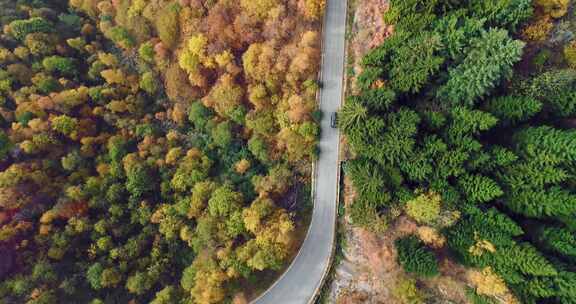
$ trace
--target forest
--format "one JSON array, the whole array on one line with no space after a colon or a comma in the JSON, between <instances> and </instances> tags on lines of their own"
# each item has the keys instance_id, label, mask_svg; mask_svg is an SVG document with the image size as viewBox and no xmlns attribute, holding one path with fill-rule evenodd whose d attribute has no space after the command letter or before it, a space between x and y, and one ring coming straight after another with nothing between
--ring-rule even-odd
<instances>
[{"instance_id":1,"label":"forest","mask_svg":"<svg viewBox=\"0 0 576 304\"><path fill-rule=\"evenodd\" d=\"M362 59L363 72L356 77L357 93L349 96L339 114L339 127L344 133L353 155L345 164L345 172L355 187L355 200L346 210L353 223L381 234L400 216L406 216L426 228L426 233L402 237L395 242L398 260L406 272L417 278L438 276L440 256L448 256L463 265L477 270L474 277L473 303L576 303L576 66L575 13L568 0L392 0L384 18L387 24L394 24L394 33ZM425 303L413 285L406 303Z\"/></svg>"},{"instance_id":2,"label":"forest","mask_svg":"<svg viewBox=\"0 0 576 304\"><path fill-rule=\"evenodd\" d=\"M319 114L315 107L320 53L320 27L325 4L323 0L69 0L0 0L0 257L0 303L52 304L61 303L191 303L243 303L260 293L287 264L297 249L311 209L309 198L311 164L316 158Z\"/></svg>"}]
</instances>

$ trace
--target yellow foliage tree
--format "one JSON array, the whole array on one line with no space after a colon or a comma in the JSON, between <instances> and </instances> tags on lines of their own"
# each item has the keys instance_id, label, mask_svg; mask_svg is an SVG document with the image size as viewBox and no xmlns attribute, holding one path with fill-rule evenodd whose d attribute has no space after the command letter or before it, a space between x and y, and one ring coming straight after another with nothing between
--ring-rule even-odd
<instances>
[{"instance_id":1,"label":"yellow foliage tree","mask_svg":"<svg viewBox=\"0 0 576 304\"><path fill-rule=\"evenodd\" d=\"M476 289L476 292L481 295L492 296L500 296L504 295L509 292L509 291L503 279L498 276L489 266L481 270L469 270L467 273L467 278Z\"/></svg>"},{"instance_id":2,"label":"yellow foliage tree","mask_svg":"<svg viewBox=\"0 0 576 304\"><path fill-rule=\"evenodd\" d=\"M441 203L441 196L433 191L428 192L419 194L415 199L411 200L406 203L406 213L415 220L420 223L424 223L428 224L434 222L438 217L440 213Z\"/></svg>"},{"instance_id":3,"label":"yellow foliage tree","mask_svg":"<svg viewBox=\"0 0 576 304\"><path fill-rule=\"evenodd\" d=\"M576 68L576 41L572 41L572 42L565 46L563 51L564 57L566 61L571 68Z\"/></svg>"},{"instance_id":4,"label":"yellow foliage tree","mask_svg":"<svg viewBox=\"0 0 576 304\"><path fill-rule=\"evenodd\" d=\"M554 18L561 18L567 13L570 2L570 0L536 0L535 3L536 7L542 10L544 14L548 14Z\"/></svg>"},{"instance_id":5,"label":"yellow foliage tree","mask_svg":"<svg viewBox=\"0 0 576 304\"><path fill-rule=\"evenodd\" d=\"M264 20L268 15L268 14L274 7L278 5L278 0L241 0L241 5L244 10L249 14L253 16L259 20Z\"/></svg>"},{"instance_id":6,"label":"yellow foliage tree","mask_svg":"<svg viewBox=\"0 0 576 304\"><path fill-rule=\"evenodd\" d=\"M545 16L539 19L525 27L522 31L522 37L526 40L534 42L543 42L548 36L554 26L549 16Z\"/></svg>"},{"instance_id":7,"label":"yellow foliage tree","mask_svg":"<svg viewBox=\"0 0 576 304\"><path fill-rule=\"evenodd\" d=\"M446 241L445 237L442 235L435 229L431 227L425 226L423 226L418 228L417 233L419 238L425 243L431 247L436 248L441 248L445 245Z\"/></svg>"},{"instance_id":8,"label":"yellow foliage tree","mask_svg":"<svg viewBox=\"0 0 576 304\"><path fill-rule=\"evenodd\" d=\"M313 20L317 20L321 18L323 16L326 3L326 0L305 0L305 2L304 7L305 5L304 15L309 19Z\"/></svg>"}]
</instances>

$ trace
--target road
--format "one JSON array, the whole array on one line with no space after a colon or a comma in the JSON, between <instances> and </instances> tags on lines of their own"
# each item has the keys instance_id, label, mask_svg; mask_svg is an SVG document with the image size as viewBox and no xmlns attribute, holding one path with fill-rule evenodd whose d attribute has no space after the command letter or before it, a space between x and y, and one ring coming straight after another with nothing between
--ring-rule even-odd
<instances>
[{"instance_id":1,"label":"road","mask_svg":"<svg viewBox=\"0 0 576 304\"><path fill-rule=\"evenodd\" d=\"M298 254L288 269L278 281L259 298L255 300L252 304L306 304L312 301L321 286L327 269L331 262L331 256L335 238L335 229L337 213L338 166L339 134L338 130L330 127L330 115L339 109L342 100L345 53L346 0L328 0L327 4L323 36L323 51L321 79L323 85L320 91L320 108L324 114L321 124L320 153L316 166L316 172L313 215L307 236Z\"/></svg>"}]
</instances>

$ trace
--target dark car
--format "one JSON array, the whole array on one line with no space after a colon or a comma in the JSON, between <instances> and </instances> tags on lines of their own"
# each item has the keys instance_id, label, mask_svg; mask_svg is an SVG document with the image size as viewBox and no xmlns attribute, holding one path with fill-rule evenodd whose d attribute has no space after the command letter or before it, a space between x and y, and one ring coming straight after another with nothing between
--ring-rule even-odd
<instances>
[{"instance_id":1,"label":"dark car","mask_svg":"<svg viewBox=\"0 0 576 304\"><path fill-rule=\"evenodd\" d=\"M333 112L335 113L332 113L331 117L330 124L332 128L337 128L338 120L337 116L337 112Z\"/></svg>"}]
</instances>

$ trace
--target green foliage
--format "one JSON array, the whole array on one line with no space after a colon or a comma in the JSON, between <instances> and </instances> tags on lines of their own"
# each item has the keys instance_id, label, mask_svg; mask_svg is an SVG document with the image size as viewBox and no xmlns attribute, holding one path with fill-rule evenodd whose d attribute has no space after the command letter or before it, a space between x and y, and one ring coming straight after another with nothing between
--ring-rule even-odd
<instances>
[{"instance_id":1,"label":"green foliage","mask_svg":"<svg viewBox=\"0 0 576 304\"><path fill-rule=\"evenodd\" d=\"M58 20L63 24L70 29L79 31L81 29L82 23L82 18L76 14L65 14L63 13L58 15Z\"/></svg>"},{"instance_id":2,"label":"green foliage","mask_svg":"<svg viewBox=\"0 0 576 304\"><path fill-rule=\"evenodd\" d=\"M255 158L264 163L266 163L269 161L269 157L267 147L265 142L264 139L258 136L253 136L248 142L248 147L249 151L253 154Z\"/></svg>"},{"instance_id":3,"label":"green foliage","mask_svg":"<svg viewBox=\"0 0 576 304\"><path fill-rule=\"evenodd\" d=\"M178 295L177 289L172 286L167 286L160 291L156 293L155 297L150 304L169 304L177 302L179 298Z\"/></svg>"},{"instance_id":4,"label":"green foliage","mask_svg":"<svg viewBox=\"0 0 576 304\"><path fill-rule=\"evenodd\" d=\"M301 199L309 182L310 161L319 133L313 100L318 87L309 75L317 74L318 22L307 24L305 33L297 31L282 33L282 40L296 42L271 45L272 36L253 39L269 23L266 19L256 23L234 3L218 0L202 5L134 0L103 1L92 0L46 1L0 1L0 24L4 29L0 51L0 214L1 253L8 252L0 290L0 303L27 303L214 303L229 302L240 284L261 284L260 271L272 272L282 270L298 240L294 221L304 218L307 208L282 209ZM199 68L189 75L173 60L183 52L176 49L182 38L202 34L206 38L198 55ZM251 43L266 45L266 49L254 59L255 78L245 77L241 59ZM290 4L275 20L300 27L304 13ZM377 91L381 104L392 104L393 94ZM288 96L301 96L302 105L290 104ZM284 58L288 64L275 64L274 58ZM250 97L252 86L261 90Z\"/></svg>"},{"instance_id":5,"label":"green foliage","mask_svg":"<svg viewBox=\"0 0 576 304\"><path fill-rule=\"evenodd\" d=\"M153 282L145 273L141 272L138 272L133 275L129 277L128 278L126 284L126 288L132 293L139 295L145 294L147 292L151 289Z\"/></svg>"},{"instance_id":6,"label":"green foliage","mask_svg":"<svg viewBox=\"0 0 576 304\"><path fill-rule=\"evenodd\" d=\"M204 180L208 177L209 169L212 167L213 163L211 159L205 156L197 158L186 158L182 161L180 163L170 182L170 184L174 190L182 192L192 188L195 184Z\"/></svg>"},{"instance_id":7,"label":"green foliage","mask_svg":"<svg viewBox=\"0 0 576 304\"><path fill-rule=\"evenodd\" d=\"M214 143L218 146L224 148L228 147L232 142L233 137L232 130L232 125L230 121L224 121L226 122L219 123L212 131L212 138L214 139Z\"/></svg>"},{"instance_id":8,"label":"green foliage","mask_svg":"<svg viewBox=\"0 0 576 304\"><path fill-rule=\"evenodd\" d=\"M510 193L506 200L506 206L515 212L523 215L527 217L541 218L546 217L551 217L572 216L576 210L576 195L573 194L559 187L552 187L546 190L534 190L528 189Z\"/></svg>"},{"instance_id":9,"label":"green foliage","mask_svg":"<svg viewBox=\"0 0 576 304\"><path fill-rule=\"evenodd\" d=\"M498 119L493 116L489 113L477 110L470 110L464 107L456 107L451 110L451 122L448 131L450 141L455 142L470 135L477 135L483 131L487 131L497 124Z\"/></svg>"},{"instance_id":10,"label":"green foliage","mask_svg":"<svg viewBox=\"0 0 576 304\"><path fill-rule=\"evenodd\" d=\"M489 297L477 294L474 290L475 289L467 289L466 293L467 297L472 303L473 304L497 304L496 300L493 299Z\"/></svg>"},{"instance_id":11,"label":"green foliage","mask_svg":"<svg viewBox=\"0 0 576 304\"><path fill-rule=\"evenodd\" d=\"M411 39L405 43L392 55L391 59L389 75L391 88L399 92L407 92L416 93L426 84L435 73L439 71L440 67L444 62L444 58L436 55L438 51L442 48L441 38L438 34L425 32Z\"/></svg>"},{"instance_id":12,"label":"green foliage","mask_svg":"<svg viewBox=\"0 0 576 304\"><path fill-rule=\"evenodd\" d=\"M36 17L25 20L15 20L9 24L9 29L12 36L17 39L21 41L25 39L28 34L35 33L49 33L53 31L53 25L48 21L43 18L39 17Z\"/></svg>"},{"instance_id":13,"label":"green foliage","mask_svg":"<svg viewBox=\"0 0 576 304\"><path fill-rule=\"evenodd\" d=\"M154 61L155 52L151 42L142 43L138 50L138 53L140 57L141 58L145 61L149 63L155 62Z\"/></svg>"},{"instance_id":14,"label":"green foliage","mask_svg":"<svg viewBox=\"0 0 576 304\"><path fill-rule=\"evenodd\" d=\"M543 164L561 162L571 162L576 161L576 142L575 131L565 131L546 126L536 127L527 128L515 134L516 152L518 155L530 160Z\"/></svg>"},{"instance_id":15,"label":"green foliage","mask_svg":"<svg viewBox=\"0 0 576 304\"><path fill-rule=\"evenodd\" d=\"M56 117L51 120L52 128L52 129L65 135L69 135L76 130L78 124L78 120L75 118L70 117L65 115L61 115L61 116Z\"/></svg>"},{"instance_id":16,"label":"green foliage","mask_svg":"<svg viewBox=\"0 0 576 304\"><path fill-rule=\"evenodd\" d=\"M87 280L93 289L99 289L103 287L101 283L101 279L102 273L104 269L102 265L99 263L94 263L87 269L86 276Z\"/></svg>"},{"instance_id":17,"label":"green foliage","mask_svg":"<svg viewBox=\"0 0 576 304\"><path fill-rule=\"evenodd\" d=\"M126 174L127 178L126 184L126 188L132 196L136 197L140 197L144 194L154 189L153 183L153 179L147 166L141 164L137 164L127 170Z\"/></svg>"},{"instance_id":18,"label":"green foliage","mask_svg":"<svg viewBox=\"0 0 576 304\"><path fill-rule=\"evenodd\" d=\"M563 228L553 227L546 227L539 231L538 236L538 240L546 249L558 254L572 261L576 260L576 238L572 232L568 230Z\"/></svg>"},{"instance_id":19,"label":"green foliage","mask_svg":"<svg viewBox=\"0 0 576 304\"><path fill-rule=\"evenodd\" d=\"M549 108L552 115L560 117L568 117L576 113L576 100L574 94L574 89L576 89L576 72L572 69L560 69L547 71L535 77L524 84L526 88L525 89L527 95L542 101L545 107Z\"/></svg>"},{"instance_id":20,"label":"green foliage","mask_svg":"<svg viewBox=\"0 0 576 304\"><path fill-rule=\"evenodd\" d=\"M372 206L377 207L386 204L390 198L385 191L386 173L378 165L371 161L366 159L356 159L348 162L345 168L346 172L351 179L355 187L361 198L367 202L370 202Z\"/></svg>"},{"instance_id":21,"label":"green foliage","mask_svg":"<svg viewBox=\"0 0 576 304\"><path fill-rule=\"evenodd\" d=\"M436 20L433 26L436 33L440 35L440 36L443 47L438 50L443 56L456 62L460 62L465 54L466 49L469 45L471 39L481 34L485 23L485 19L479 19L466 17L456 12L443 17Z\"/></svg>"},{"instance_id":22,"label":"green foliage","mask_svg":"<svg viewBox=\"0 0 576 304\"><path fill-rule=\"evenodd\" d=\"M207 108L200 102L195 102L189 107L188 117L189 121L197 128L200 130L204 129L207 124L209 120L213 115L211 111Z\"/></svg>"},{"instance_id":23,"label":"green foliage","mask_svg":"<svg viewBox=\"0 0 576 304\"><path fill-rule=\"evenodd\" d=\"M142 89L149 94L153 95L154 94L158 91L158 87L159 85L157 81L157 76L153 74L155 73L149 72L147 72L143 74L140 80L140 88Z\"/></svg>"},{"instance_id":24,"label":"green foliage","mask_svg":"<svg viewBox=\"0 0 576 304\"><path fill-rule=\"evenodd\" d=\"M372 90L368 90L358 97L354 96L349 98L358 98L360 102L365 106L371 109L380 111L387 110L393 103L396 99L396 94L394 91L387 89L376 89Z\"/></svg>"},{"instance_id":25,"label":"green foliage","mask_svg":"<svg viewBox=\"0 0 576 304\"><path fill-rule=\"evenodd\" d=\"M532 1L528 0L477 0L471 0L468 5L472 16L478 19L485 18L489 26L495 26L505 28L512 31L516 30L521 25L532 17L533 11Z\"/></svg>"},{"instance_id":26,"label":"green foliage","mask_svg":"<svg viewBox=\"0 0 576 304\"><path fill-rule=\"evenodd\" d=\"M44 58L42 62L43 67L49 72L56 72L68 76L74 76L77 72L75 64L73 59L65 57L57 56L52 56Z\"/></svg>"},{"instance_id":27,"label":"green foliage","mask_svg":"<svg viewBox=\"0 0 576 304\"><path fill-rule=\"evenodd\" d=\"M355 99L349 99L339 111L338 120L338 124L339 128L345 131L358 126L362 123L361 122L367 118L367 109L362 105Z\"/></svg>"},{"instance_id":28,"label":"green foliage","mask_svg":"<svg viewBox=\"0 0 576 304\"><path fill-rule=\"evenodd\" d=\"M418 222L424 224L432 224L438 217L440 213L441 207L441 196L433 192L429 192L427 193L423 193L419 195L415 198L411 200L406 203L406 213Z\"/></svg>"},{"instance_id":29,"label":"green foliage","mask_svg":"<svg viewBox=\"0 0 576 304\"><path fill-rule=\"evenodd\" d=\"M379 79L382 75L384 71L382 68L370 67L368 67L363 70L362 74L359 75L357 79L357 84L362 90L366 90L371 88L374 82Z\"/></svg>"},{"instance_id":30,"label":"green foliage","mask_svg":"<svg viewBox=\"0 0 576 304\"><path fill-rule=\"evenodd\" d=\"M511 77L513 72L512 68L514 64L520 60L522 53L524 43L520 41L511 39L505 30L492 29L484 33L479 37L472 39L470 49L462 63L449 70L449 78L446 84L441 87L438 92L438 98L448 101L454 105L463 105L470 106L475 104L478 99L486 95L499 84L501 80Z\"/></svg>"},{"instance_id":31,"label":"green foliage","mask_svg":"<svg viewBox=\"0 0 576 304\"><path fill-rule=\"evenodd\" d=\"M397 286L393 290L393 295L403 301L403 303L410 304L422 304L426 302L424 298L419 290L416 285L416 281L413 279L405 279L400 281Z\"/></svg>"},{"instance_id":32,"label":"green foliage","mask_svg":"<svg viewBox=\"0 0 576 304\"><path fill-rule=\"evenodd\" d=\"M396 25L394 34L363 58L364 73L357 78L359 94L347 99L350 120L343 110L341 126L356 159L348 161L345 169L356 190L356 200L346 211L355 225L369 226L394 217L398 212L393 203L405 204L407 213L422 224L442 225L449 249L458 260L467 266L493 269L523 303L573 303L576 296L567 285L574 281L574 272L569 272L574 263L574 195L575 133L569 129L562 130L551 126L568 127L576 110L576 73L571 69L559 69L561 62L552 60L532 71L522 64L521 73L513 76L515 64L521 59L524 43L510 37L533 15L532 0L449 1L390 0L390 8L384 15L385 22ZM416 238L398 240L399 262L408 270L427 273L430 264L412 261L435 258L415 258L410 254L426 250ZM424 194L413 196L415 189L428 189L442 199L424 200ZM458 210L454 219L444 219L445 212L439 207ZM536 6L549 9L554 1L539 1ZM482 302L487 300L476 296L473 301Z\"/></svg>"},{"instance_id":33,"label":"green foliage","mask_svg":"<svg viewBox=\"0 0 576 304\"><path fill-rule=\"evenodd\" d=\"M416 274L414 275L425 277L431 277L438 274L438 267L436 258L433 252L426 248L418 238L414 236L408 236L395 241L395 245L398 252L398 261L403 267L406 272Z\"/></svg>"},{"instance_id":34,"label":"green foliage","mask_svg":"<svg viewBox=\"0 0 576 304\"><path fill-rule=\"evenodd\" d=\"M501 123L508 126L524 122L533 117L540 112L543 106L541 102L530 97L514 96L504 96L490 100L486 105L487 111L491 113L500 120Z\"/></svg>"},{"instance_id":35,"label":"green foliage","mask_svg":"<svg viewBox=\"0 0 576 304\"><path fill-rule=\"evenodd\" d=\"M460 178L458 182L459 189L464 193L470 202L477 203L485 203L490 201L503 195L504 193L497 183L491 179L485 176L479 175L467 175Z\"/></svg>"},{"instance_id":36,"label":"green foliage","mask_svg":"<svg viewBox=\"0 0 576 304\"><path fill-rule=\"evenodd\" d=\"M126 49L133 47L135 45L135 41L126 28L119 26L115 26L107 31L106 34L113 42Z\"/></svg>"}]
</instances>

